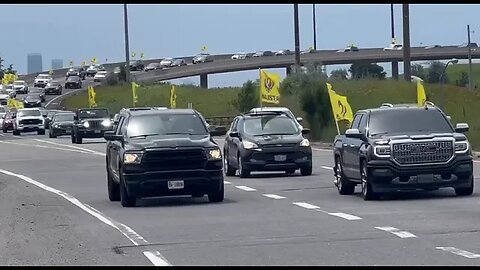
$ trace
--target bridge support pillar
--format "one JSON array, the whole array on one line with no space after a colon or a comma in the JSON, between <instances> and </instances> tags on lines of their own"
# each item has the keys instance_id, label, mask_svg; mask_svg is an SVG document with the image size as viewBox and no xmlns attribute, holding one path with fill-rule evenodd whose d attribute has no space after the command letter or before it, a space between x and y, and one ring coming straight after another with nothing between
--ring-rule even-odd
<instances>
[{"instance_id":1,"label":"bridge support pillar","mask_svg":"<svg viewBox=\"0 0 480 270\"><path fill-rule=\"evenodd\" d=\"M208 88L208 74L201 74L200 77L200 87L203 88Z\"/></svg>"},{"instance_id":2,"label":"bridge support pillar","mask_svg":"<svg viewBox=\"0 0 480 270\"><path fill-rule=\"evenodd\" d=\"M399 76L399 70L398 61L392 61L392 77L394 80L398 80Z\"/></svg>"},{"instance_id":3,"label":"bridge support pillar","mask_svg":"<svg viewBox=\"0 0 480 270\"><path fill-rule=\"evenodd\" d=\"M292 70L291 67L287 67L286 70L286 74L287 76L291 74Z\"/></svg>"}]
</instances>

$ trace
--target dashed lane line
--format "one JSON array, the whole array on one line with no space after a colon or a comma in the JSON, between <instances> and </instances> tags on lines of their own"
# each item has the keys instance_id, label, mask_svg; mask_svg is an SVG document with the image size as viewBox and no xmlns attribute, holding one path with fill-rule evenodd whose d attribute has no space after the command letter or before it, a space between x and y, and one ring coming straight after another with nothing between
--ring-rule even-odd
<instances>
[{"instance_id":1,"label":"dashed lane line","mask_svg":"<svg viewBox=\"0 0 480 270\"><path fill-rule=\"evenodd\" d=\"M58 146L66 147L74 149L83 151L88 152L92 154L103 156L104 156L107 154L100 152L89 149L75 146L71 145L62 144L49 141L40 139L34 139L34 140L39 142L46 143Z\"/></svg>"},{"instance_id":2,"label":"dashed lane line","mask_svg":"<svg viewBox=\"0 0 480 270\"><path fill-rule=\"evenodd\" d=\"M327 213L330 215L335 216L346 219L347 220L351 220L349 221L356 220L362 220L362 218L357 216L352 215L340 212L335 212L337 213Z\"/></svg>"},{"instance_id":3,"label":"dashed lane line","mask_svg":"<svg viewBox=\"0 0 480 270\"><path fill-rule=\"evenodd\" d=\"M231 185L232 183L228 181L224 181L224 184Z\"/></svg>"},{"instance_id":4,"label":"dashed lane line","mask_svg":"<svg viewBox=\"0 0 480 270\"><path fill-rule=\"evenodd\" d=\"M401 238L416 238L417 236L409 232L405 231L401 231L398 229L394 227L390 227L389 226L385 227L373 227L375 228L384 231L389 232Z\"/></svg>"},{"instance_id":5,"label":"dashed lane line","mask_svg":"<svg viewBox=\"0 0 480 270\"><path fill-rule=\"evenodd\" d=\"M436 249L441 250L467 258L472 259L476 259L480 258L480 254L476 254L468 251L463 250L453 247L436 247Z\"/></svg>"},{"instance_id":6,"label":"dashed lane line","mask_svg":"<svg viewBox=\"0 0 480 270\"><path fill-rule=\"evenodd\" d=\"M315 205L310 204L305 202L294 202L293 204L303 208L310 209L320 209L320 207Z\"/></svg>"},{"instance_id":7,"label":"dashed lane line","mask_svg":"<svg viewBox=\"0 0 480 270\"><path fill-rule=\"evenodd\" d=\"M246 191L250 192L252 191L256 191L256 189L246 186L235 186L236 188Z\"/></svg>"},{"instance_id":8,"label":"dashed lane line","mask_svg":"<svg viewBox=\"0 0 480 270\"><path fill-rule=\"evenodd\" d=\"M321 168L329 170L333 170L333 167L325 166L321 166Z\"/></svg>"},{"instance_id":9,"label":"dashed lane line","mask_svg":"<svg viewBox=\"0 0 480 270\"><path fill-rule=\"evenodd\" d=\"M262 194L263 196L274 199L278 200L280 199L284 199L287 197L279 196L281 195L271 194Z\"/></svg>"}]
</instances>

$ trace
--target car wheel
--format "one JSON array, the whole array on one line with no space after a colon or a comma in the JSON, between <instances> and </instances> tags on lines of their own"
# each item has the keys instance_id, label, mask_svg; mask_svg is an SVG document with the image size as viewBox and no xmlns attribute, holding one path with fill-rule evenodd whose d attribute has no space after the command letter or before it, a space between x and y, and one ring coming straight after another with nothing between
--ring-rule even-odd
<instances>
[{"instance_id":1,"label":"car wheel","mask_svg":"<svg viewBox=\"0 0 480 270\"><path fill-rule=\"evenodd\" d=\"M56 135L52 130L51 128L49 132L49 137L52 138L56 138L57 136Z\"/></svg>"},{"instance_id":2,"label":"car wheel","mask_svg":"<svg viewBox=\"0 0 480 270\"><path fill-rule=\"evenodd\" d=\"M112 178L110 171L109 171L107 167L107 184L109 200L112 201L120 201L120 193L119 184L115 182Z\"/></svg>"},{"instance_id":3,"label":"car wheel","mask_svg":"<svg viewBox=\"0 0 480 270\"><path fill-rule=\"evenodd\" d=\"M355 189L355 184L350 181L344 174L343 169L343 165L339 156L335 156L335 166L334 168L336 177L335 184L337 188L340 195L350 195L354 193Z\"/></svg>"},{"instance_id":4,"label":"car wheel","mask_svg":"<svg viewBox=\"0 0 480 270\"><path fill-rule=\"evenodd\" d=\"M132 196L129 195L123 178L123 172L121 168L119 173L120 181L119 187L120 191L120 197L121 205L124 207L135 207L136 203L136 198Z\"/></svg>"},{"instance_id":5,"label":"car wheel","mask_svg":"<svg viewBox=\"0 0 480 270\"><path fill-rule=\"evenodd\" d=\"M7 133L8 130L5 128L3 128L3 133Z\"/></svg>"},{"instance_id":6,"label":"car wheel","mask_svg":"<svg viewBox=\"0 0 480 270\"><path fill-rule=\"evenodd\" d=\"M82 144L82 140L83 142L81 135L77 134L75 137L75 143L78 144Z\"/></svg>"},{"instance_id":7,"label":"car wheel","mask_svg":"<svg viewBox=\"0 0 480 270\"><path fill-rule=\"evenodd\" d=\"M285 171L287 175L288 174L294 174L296 170L294 169L290 169Z\"/></svg>"},{"instance_id":8,"label":"car wheel","mask_svg":"<svg viewBox=\"0 0 480 270\"><path fill-rule=\"evenodd\" d=\"M210 202L222 202L224 199L224 183L223 176L218 187L212 192L207 195Z\"/></svg>"},{"instance_id":9,"label":"car wheel","mask_svg":"<svg viewBox=\"0 0 480 270\"><path fill-rule=\"evenodd\" d=\"M73 144L77 143L76 142L75 136L73 131L71 137L71 138L72 145Z\"/></svg>"},{"instance_id":10,"label":"car wheel","mask_svg":"<svg viewBox=\"0 0 480 270\"><path fill-rule=\"evenodd\" d=\"M369 180L373 179L368 175L368 171L366 162L364 161L365 162L361 162L361 183L363 199L366 200L375 200L379 198L379 194L374 192L373 192L370 181Z\"/></svg>"},{"instance_id":11,"label":"car wheel","mask_svg":"<svg viewBox=\"0 0 480 270\"><path fill-rule=\"evenodd\" d=\"M228 176L235 176L236 170L236 169L231 167L229 164L228 158L228 154L224 149L224 167L225 175Z\"/></svg>"},{"instance_id":12,"label":"car wheel","mask_svg":"<svg viewBox=\"0 0 480 270\"><path fill-rule=\"evenodd\" d=\"M245 178L249 177L251 172L250 171L243 168L243 163L240 156L239 154L237 158L238 170L240 178Z\"/></svg>"},{"instance_id":13,"label":"car wheel","mask_svg":"<svg viewBox=\"0 0 480 270\"><path fill-rule=\"evenodd\" d=\"M308 166L310 167L304 167L300 168L301 175L304 176L308 176L312 174L312 166Z\"/></svg>"},{"instance_id":14,"label":"car wheel","mask_svg":"<svg viewBox=\"0 0 480 270\"><path fill-rule=\"evenodd\" d=\"M474 190L474 178L472 174L469 178L470 178L470 186L466 188L455 188L455 192L457 196L463 196L472 195Z\"/></svg>"},{"instance_id":15,"label":"car wheel","mask_svg":"<svg viewBox=\"0 0 480 270\"><path fill-rule=\"evenodd\" d=\"M45 135L45 130L38 130L37 133L39 135Z\"/></svg>"},{"instance_id":16,"label":"car wheel","mask_svg":"<svg viewBox=\"0 0 480 270\"><path fill-rule=\"evenodd\" d=\"M13 133L13 135L17 136L21 134L21 132L16 130L14 130Z\"/></svg>"}]
</instances>

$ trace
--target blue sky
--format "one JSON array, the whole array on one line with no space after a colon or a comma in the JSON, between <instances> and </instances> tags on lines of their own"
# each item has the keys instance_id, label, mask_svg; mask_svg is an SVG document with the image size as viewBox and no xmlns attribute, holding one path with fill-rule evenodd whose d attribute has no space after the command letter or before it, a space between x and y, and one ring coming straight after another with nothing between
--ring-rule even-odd
<instances>
[{"instance_id":1,"label":"blue sky","mask_svg":"<svg viewBox=\"0 0 480 270\"><path fill-rule=\"evenodd\" d=\"M235 5L231 4L219 5L185 5L160 4L156 5L129 5L130 51L144 52L146 58L186 56L198 53L203 45L208 45L208 52L212 54L233 53L240 51L252 52L260 50L294 49L293 16L293 5ZM52 59L59 58L63 59L66 66L71 59L76 63L96 57L101 60L108 59L110 63L124 60L123 4L107 5L29 5L0 5L2 12L0 22L4 29L14 29L8 34L0 35L0 54L7 64L12 63L23 74L27 70L27 53L42 53L44 70L50 68ZM390 41L390 5L344 4L317 4L317 49L337 49L353 43L360 47L385 47ZM411 46L434 44L453 45L466 42L466 25L470 24L471 30L479 30L472 35L472 42L479 42L480 24L476 19L480 11L480 5L410 5ZM301 48L307 48L313 44L312 25L312 4L302 4L299 8ZM241 72L213 75L209 76L209 87L232 85L240 85L248 79L256 79L258 71ZM398 41L402 42L401 5L395 4L395 29ZM199 79L195 77L181 80L198 84ZM285 71L280 68L279 73L284 77ZM389 65L385 65L386 71L390 70ZM329 67L328 71L339 67Z\"/></svg>"}]
</instances>

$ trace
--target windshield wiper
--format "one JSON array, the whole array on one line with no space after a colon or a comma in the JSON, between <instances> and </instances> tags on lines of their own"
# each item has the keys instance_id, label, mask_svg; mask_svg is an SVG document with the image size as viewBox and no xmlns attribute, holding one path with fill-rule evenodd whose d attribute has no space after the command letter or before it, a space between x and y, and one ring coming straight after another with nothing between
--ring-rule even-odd
<instances>
[{"instance_id":1,"label":"windshield wiper","mask_svg":"<svg viewBox=\"0 0 480 270\"><path fill-rule=\"evenodd\" d=\"M130 138L134 138L145 137L152 136L161 135L157 133L153 133L151 134L144 134L140 135L130 136Z\"/></svg>"}]
</instances>

